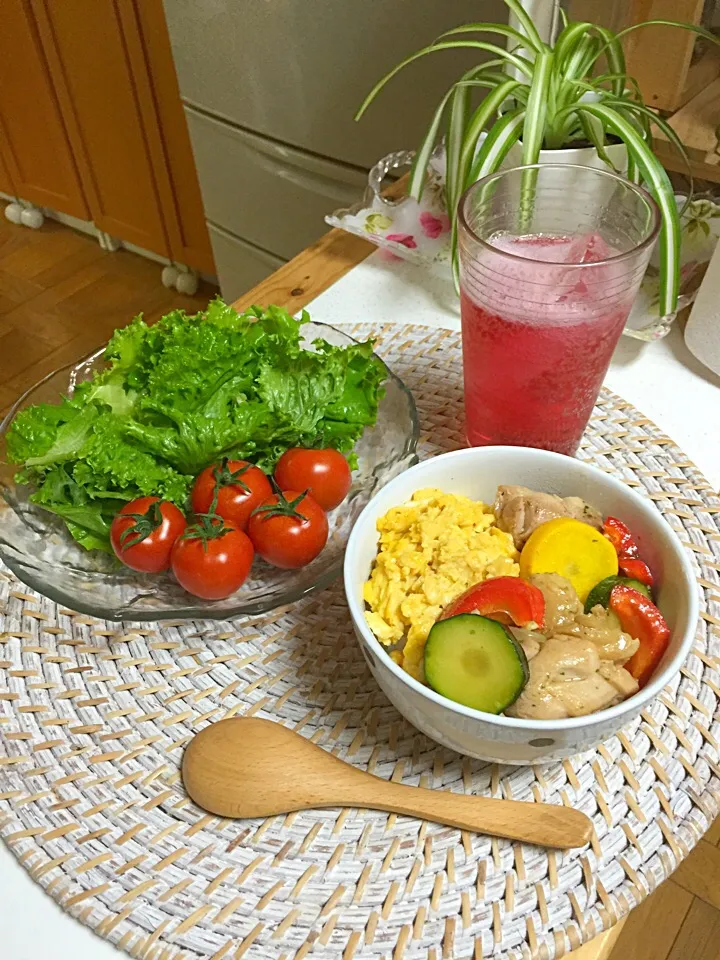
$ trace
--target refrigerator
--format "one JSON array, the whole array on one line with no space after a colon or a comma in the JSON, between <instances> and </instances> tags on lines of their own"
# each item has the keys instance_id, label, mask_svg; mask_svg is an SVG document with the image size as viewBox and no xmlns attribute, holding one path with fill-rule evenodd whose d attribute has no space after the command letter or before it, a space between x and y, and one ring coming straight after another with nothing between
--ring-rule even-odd
<instances>
[{"instance_id":1,"label":"refrigerator","mask_svg":"<svg viewBox=\"0 0 720 960\"><path fill-rule=\"evenodd\" d=\"M401 60L452 27L479 19L507 22L507 9L501 0L163 0L222 294L228 301L236 298L316 239L327 229L322 218L334 209L350 205L363 194L368 170L377 159L394 150L412 148L418 143L440 97L459 76L483 55L477 50L440 51L413 64L392 81L358 124L352 117L374 83Z\"/></svg>"}]
</instances>

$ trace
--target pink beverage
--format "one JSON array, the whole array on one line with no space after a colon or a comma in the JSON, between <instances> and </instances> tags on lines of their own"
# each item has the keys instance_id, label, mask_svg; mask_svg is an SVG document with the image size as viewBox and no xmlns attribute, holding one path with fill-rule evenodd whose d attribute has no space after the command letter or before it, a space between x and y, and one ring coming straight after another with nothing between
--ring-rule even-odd
<instances>
[{"instance_id":1,"label":"pink beverage","mask_svg":"<svg viewBox=\"0 0 720 960\"><path fill-rule=\"evenodd\" d=\"M621 182L618 203L624 194L639 191L652 228L658 215L651 198L637 187L602 171L570 167L554 167L554 177L545 185L551 165L540 166L532 227L555 227L523 233L503 229L507 222L517 227L517 207L509 213L506 193L502 205L503 216L485 215L489 230L481 240L487 200L473 208L476 219L471 231L467 207L474 191L492 177L473 186L463 198L460 217L461 303L466 430L469 445L501 444L539 447L570 455L576 451L645 270L656 233L638 256L635 243L616 228L606 232L614 239L612 245L603 238L602 224L588 214L592 199L575 190L561 189L561 170L581 171L580 176L606 176ZM614 182L604 191L603 213L612 212ZM627 233L629 221L627 208L618 219ZM522 171L512 170L494 176L502 178ZM496 190L488 203L496 203L500 191ZM591 229L567 231L574 224ZM559 209L554 209L553 185Z\"/></svg>"},{"instance_id":2,"label":"pink beverage","mask_svg":"<svg viewBox=\"0 0 720 960\"><path fill-rule=\"evenodd\" d=\"M600 284L612 278L612 266L598 267L595 284L563 275L562 267L544 264L574 263L582 246L582 263L604 261L614 253L598 234L576 238L537 236L493 238L493 247L529 261L495 264L497 280L508 288L495 290L491 305L482 305L482 294L467 281L461 299L467 441L470 445L509 444L538 447L573 455L592 411L616 344L628 315L633 300L603 308ZM516 299L533 303L533 317L513 309ZM543 279L551 283L536 284L537 260L542 262Z\"/></svg>"}]
</instances>

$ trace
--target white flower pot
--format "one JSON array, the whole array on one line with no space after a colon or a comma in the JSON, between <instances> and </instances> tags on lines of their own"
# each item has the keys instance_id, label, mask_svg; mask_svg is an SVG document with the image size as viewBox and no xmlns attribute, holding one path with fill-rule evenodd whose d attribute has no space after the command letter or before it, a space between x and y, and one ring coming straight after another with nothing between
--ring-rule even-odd
<instances>
[{"instance_id":1,"label":"white flower pot","mask_svg":"<svg viewBox=\"0 0 720 960\"><path fill-rule=\"evenodd\" d=\"M539 164L568 164L605 170L609 169L592 145L591 147L571 148L556 150L541 150L539 157ZM627 173L627 149L624 143L607 145L606 152L618 173L623 174ZM570 197L575 186L575 176L570 171L557 171L558 188L568 192ZM522 146L518 143L510 151L503 164L503 170L522 165ZM601 203L610 198L614 186L603 178L597 178L597 202ZM601 193L608 194L604 198Z\"/></svg>"},{"instance_id":2,"label":"white flower pot","mask_svg":"<svg viewBox=\"0 0 720 960\"><path fill-rule=\"evenodd\" d=\"M594 147L567 148L556 150L540 150L539 163L571 164L603 169L607 169L605 162L601 159ZM624 143L609 144L605 149L608 156L618 172L624 174L627 169L627 149ZM522 164L522 146L518 144L512 147L503 167L514 167Z\"/></svg>"}]
</instances>

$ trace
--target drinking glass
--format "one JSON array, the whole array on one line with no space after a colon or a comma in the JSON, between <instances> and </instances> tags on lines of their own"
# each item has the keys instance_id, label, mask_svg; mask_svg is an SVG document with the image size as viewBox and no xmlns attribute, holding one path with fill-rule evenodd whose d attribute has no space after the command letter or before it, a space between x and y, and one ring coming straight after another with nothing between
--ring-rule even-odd
<instances>
[{"instance_id":1,"label":"drinking glass","mask_svg":"<svg viewBox=\"0 0 720 960\"><path fill-rule=\"evenodd\" d=\"M571 455L576 451L648 263L659 230L660 216L656 203L643 188L607 170L564 164L538 164L501 171L474 183L460 199L458 214L463 360L467 444L471 445L506 444L538 447Z\"/></svg>"}]
</instances>

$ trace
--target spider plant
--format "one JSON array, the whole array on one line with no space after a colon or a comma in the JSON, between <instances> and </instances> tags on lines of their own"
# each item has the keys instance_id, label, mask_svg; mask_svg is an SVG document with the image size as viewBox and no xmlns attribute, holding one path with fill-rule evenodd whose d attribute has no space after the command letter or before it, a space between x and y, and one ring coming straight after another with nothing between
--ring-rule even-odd
<instances>
[{"instance_id":1,"label":"spider plant","mask_svg":"<svg viewBox=\"0 0 720 960\"><path fill-rule=\"evenodd\" d=\"M359 120L381 89L401 70L421 57L446 50L471 48L492 56L467 72L446 92L438 105L411 167L408 193L419 201L426 179L428 162L444 124L446 156L446 202L452 225L453 266L457 282L457 201L471 183L499 169L513 145L522 143L522 164L537 164L541 150L561 149L589 142L608 166L613 167L605 148L614 139L625 143L628 156L627 178L646 186L658 203L662 218L660 237L660 315L674 312L678 294L680 223L670 179L652 150L652 126L658 127L686 158L685 149L670 124L645 105L636 81L627 74L621 39L633 30L652 24L689 29L716 43L717 37L700 27L672 20L649 20L616 33L590 22L570 22L561 10L562 28L553 44L545 43L519 0L504 0L519 26L476 21L448 31L431 44L405 59L376 84L355 116ZM477 88L488 91L477 107L472 110L471 93ZM477 34L496 35L500 42L477 38Z\"/></svg>"}]
</instances>

